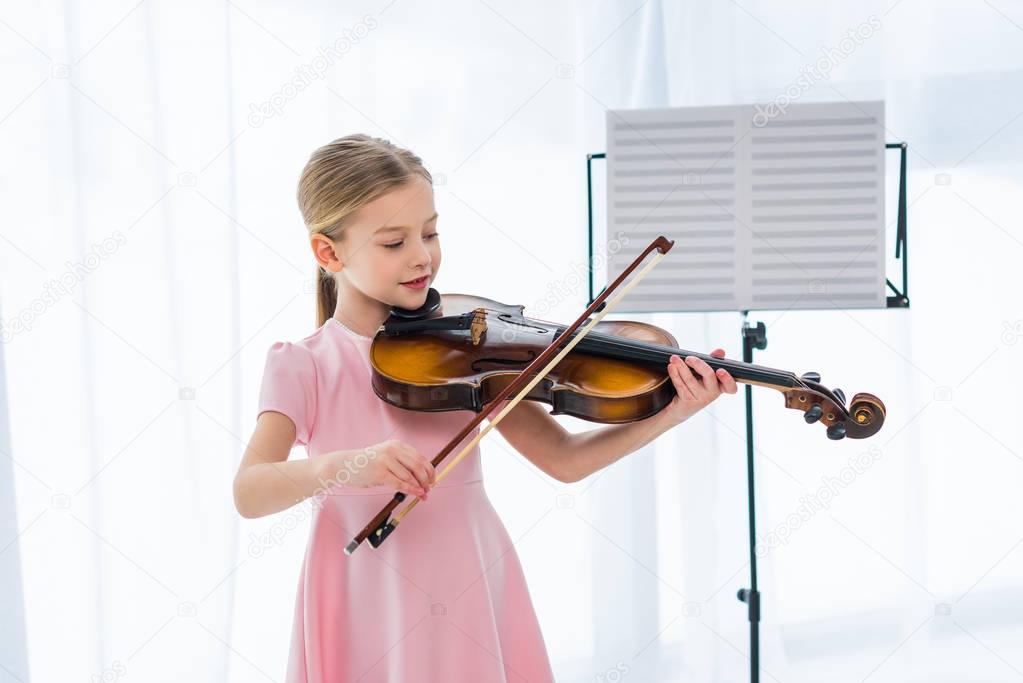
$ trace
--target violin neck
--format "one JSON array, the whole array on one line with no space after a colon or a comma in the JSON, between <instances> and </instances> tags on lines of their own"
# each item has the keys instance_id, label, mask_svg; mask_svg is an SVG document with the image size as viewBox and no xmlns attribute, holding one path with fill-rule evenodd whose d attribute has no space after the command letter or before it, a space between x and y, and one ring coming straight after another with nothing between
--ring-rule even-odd
<instances>
[{"instance_id":1,"label":"violin neck","mask_svg":"<svg viewBox=\"0 0 1023 683\"><path fill-rule=\"evenodd\" d=\"M585 353L624 360L645 362L666 367L671 355L677 355L684 359L687 355L701 358L713 369L724 368L736 381L764 386L781 390L798 386L802 383L794 373L724 358L717 358L710 355L665 345L642 341L591 331L573 348ZM568 326L561 326L556 329L558 338L564 333Z\"/></svg>"}]
</instances>

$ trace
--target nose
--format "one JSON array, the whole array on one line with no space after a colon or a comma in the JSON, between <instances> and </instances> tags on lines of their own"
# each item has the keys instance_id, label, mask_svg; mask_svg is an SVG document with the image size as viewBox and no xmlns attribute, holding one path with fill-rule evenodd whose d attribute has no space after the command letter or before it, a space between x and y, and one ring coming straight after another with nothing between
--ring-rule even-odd
<instances>
[{"instance_id":1,"label":"nose","mask_svg":"<svg viewBox=\"0 0 1023 683\"><path fill-rule=\"evenodd\" d=\"M414 255L415 256L414 263L414 268L428 268L432 262L432 257L429 250L424 242L420 239L418 248Z\"/></svg>"}]
</instances>

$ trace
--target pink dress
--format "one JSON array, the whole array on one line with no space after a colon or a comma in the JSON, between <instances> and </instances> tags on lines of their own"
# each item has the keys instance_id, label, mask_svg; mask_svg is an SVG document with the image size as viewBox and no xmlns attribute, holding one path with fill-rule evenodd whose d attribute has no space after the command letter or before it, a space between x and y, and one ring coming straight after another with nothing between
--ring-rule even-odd
<instances>
[{"instance_id":1,"label":"pink dress","mask_svg":"<svg viewBox=\"0 0 1023 683\"><path fill-rule=\"evenodd\" d=\"M360 488L325 482L324 494L304 503L313 506L312 526L298 587L286 681L293 683L548 682L553 678L546 649L515 548L484 490L478 446L435 486L378 549L365 542L349 557L342 550L395 493L391 487ZM332 317L313 334L295 343L278 341L268 350L257 411L273 410L287 415L296 425L296 443L305 445L311 459L328 451L361 448L393 438L405 441L431 459L474 415L469 411L431 413L408 411L389 405L376 396L370 384L369 350L372 340L351 332Z\"/></svg>"}]
</instances>

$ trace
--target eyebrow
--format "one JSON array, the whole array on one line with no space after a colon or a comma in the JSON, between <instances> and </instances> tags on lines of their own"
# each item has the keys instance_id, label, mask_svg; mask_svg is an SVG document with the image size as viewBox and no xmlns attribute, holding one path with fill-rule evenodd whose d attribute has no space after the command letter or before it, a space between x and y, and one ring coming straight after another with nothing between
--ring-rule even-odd
<instances>
[{"instance_id":1,"label":"eyebrow","mask_svg":"<svg viewBox=\"0 0 1023 683\"><path fill-rule=\"evenodd\" d=\"M404 230L408 229L408 226L386 226L376 229L373 234L375 235L382 232L389 231ZM438 218L439 214L435 212L435 214L425 221L424 224L428 223Z\"/></svg>"}]
</instances>

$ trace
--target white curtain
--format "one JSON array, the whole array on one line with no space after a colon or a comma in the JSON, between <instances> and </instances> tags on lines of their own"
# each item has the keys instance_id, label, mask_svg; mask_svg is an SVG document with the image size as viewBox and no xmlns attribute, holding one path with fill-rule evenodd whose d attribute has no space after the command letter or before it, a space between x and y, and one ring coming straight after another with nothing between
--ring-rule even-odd
<instances>
[{"instance_id":1,"label":"white curtain","mask_svg":"<svg viewBox=\"0 0 1023 683\"><path fill-rule=\"evenodd\" d=\"M22 590L20 554L18 545L19 525L15 503L14 478L15 461L11 458L10 429L6 391L6 369L4 347L0 344L0 457L0 503L0 588L0 603L4 616L0 621L0 670L9 678L27 670L24 610Z\"/></svg>"},{"instance_id":2,"label":"white curtain","mask_svg":"<svg viewBox=\"0 0 1023 683\"><path fill-rule=\"evenodd\" d=\"M755 362L797 372L819 370L826 385L875 393L889 405L888 424L871 442L829 442L767 389L755 390L761 586L763 593L762 678L789 681L1017 680L1023 673L1023 504L1023 446L1016 424L1023 330L1018 263L1023 252L1016 199L1021 184L1023 11L1008 2L726 3L411 3L404 0L342 5L254 2L160 4L139 2L6 8L0 15L0 61L6 86L0 94L0 289L11 435L5 466L13 473L16 505L4 507L0 553L5 580L0 633L25 633L0 647L0 681L92 680L211 681L283 680L297 576L310 519L305 505L261 520L239 520L231 500L231 480L251 429L264 352L274 340L296 340L313 331L312 262L294 196L299 172L313 148L349 132L370 132L414 149L434 173L445 259L437 287L539 308L553 287L559 292L542 317L570 321L585 305L585 154L604 151L606 109L762 102L793 95L801 101L885 99L889 140L910 143L910 311L762 312L770 344ZM734 591L748 585L742 396L726 397L649 447L576 485L546 479L495 435L483 444L488 491L516 542L559 681L744 680L748 675L747 616ZM724 346L732 359L741 356L737 313L647 315L692 351ZM879 27L847 51L843 39L874 16ZM823 77L806 76L823 53L833 61ZM888 216L894 226L895 160L892 156ZM799 518L829 485L829 500ZM593 425L565 419L573 431Z\"/></svg>"}]
</instances>

